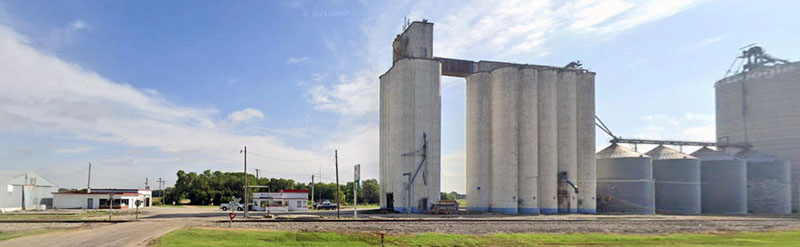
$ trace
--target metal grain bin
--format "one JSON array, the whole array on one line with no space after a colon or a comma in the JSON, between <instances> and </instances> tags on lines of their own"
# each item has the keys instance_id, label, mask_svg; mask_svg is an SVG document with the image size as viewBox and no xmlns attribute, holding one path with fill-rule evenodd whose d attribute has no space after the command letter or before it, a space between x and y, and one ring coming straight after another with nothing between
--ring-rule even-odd
<instances>
[{"instance_id":1,"label":"metal grain bin","mask_svg":"<svg viewBox=\"0 0 800 247\"><path fill-rule=\"evenodd\" d=\"M700 164L700 160L692 156L664 146L660 145L645 154L653 158L653 177L655 181L655 198L656 212L662 214L699 214L701 210Z\"/></svg>"},{"instance_id":2,"label":"metal grain bin","mask_svg":"<svg viewBox=\"0 0 800 247\"><path fill-rule=\"evenodd\" d=\"M650 157L621 146L615 143L596 154L597 164L597 207L598 213L606 213L651 214L655 214L655 204L652 161Z\"/></svg>"},{"instance_id":3,"label":"metal grain bin","mask_svg":"<svg viewBox=\"0 0 800 247\"><path fill-rule=\"evenodd\" d=\"M702 213L717 214L747 214L747 166L745 160L739 159L731 155L704 147L691 154L701 160L701 201Z\"/></svg>"},{"instance_id":4,"label":"metal grain bin","mask_svg":"<svg viewBox=\"0 0 800 247\"><path fill-rule=\"evenodd\" d=\"M753 213L780 214L787 214L791 213L791 186L790 181L791 171L790 164L775 157L767 154L752 150L744 150L735 155L740 158L746 160L747 166L747 178L748 212Z\"/></svg>"}]
</instances>

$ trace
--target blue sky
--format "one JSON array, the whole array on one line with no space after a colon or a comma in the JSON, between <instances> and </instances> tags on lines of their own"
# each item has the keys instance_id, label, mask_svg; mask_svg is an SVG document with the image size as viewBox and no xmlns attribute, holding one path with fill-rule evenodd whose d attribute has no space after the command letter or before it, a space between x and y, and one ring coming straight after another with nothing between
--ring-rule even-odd
<instances>
[{"instance_id":1,"label":"blue sky","mask_svg":"<svg viewBox=\"0 0 800 247\"><path fill-rule=\"evenodd\" d=\"M800 5L793 1L663 1L583 0L579 1L397 1L389 2L367 1L169 1L0 1L0 169L32 170L50 178L63 187L85 187L86 162L94 163L93 187L142 187L146 176L152 181L160 177L174 184L176 170L201 171L205 169L241 171L241 146L248 145L248 167L262 169L262 176L285 177L307 182L312 174L321 174L324 182L333 179L333 149L339 149L342 181L351 180L352 165L362 163L363 177L378 177L378 76L391 66L391 40L401 29L404 16L414 20L427 19L435 23L434 52L435 56L559 65L578 59L597 74L597 112L618 136L714 141L714 111L713 82L722 78L741 47L755 42L765 47L770 54L794 61L800 59L800 37L795 33ZM464 149L464 79L444 77L442 141L443 190L463 191ZM598 149L606 145L608 138L598 130Z\"/></svg>"}]
</instances>

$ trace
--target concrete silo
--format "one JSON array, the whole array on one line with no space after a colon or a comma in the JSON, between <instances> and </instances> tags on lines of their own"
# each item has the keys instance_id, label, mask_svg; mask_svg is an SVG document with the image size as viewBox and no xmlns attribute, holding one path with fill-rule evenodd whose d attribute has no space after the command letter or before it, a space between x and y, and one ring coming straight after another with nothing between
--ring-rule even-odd
<instances>
[{"instance_id":1,"label":"concrete silo","mask_svg":"<svg viewBox=\"0 0 800 247\"><path fill-rule=\"evenodd\" d=\"M692 156L664 146L660 145L645 154L653 158L653 177L655 181L655 198L656 212L666 214L699 214L701 210L700 164L700 160Z\"/></svg>"},{"instance_id":2,"label":"concrete silo","mask_svg":"<svg viewBox=\"0 0 800 247\"><path fill-rule=\"evenodd\" d=\"M393 66L380 79L380 165L381 207L402 212L423 212L440 197L440 146L441 114L440 75L467 78L466 114L466 166L467 208L472 211L536 214L577 213L594 213L596 172L594 158L594 73L580 68L580 64L575 62L563 67L433 57L432 34L434 25L426 21L409 23L403 32L395 37L393 44Z\"/></svg>"},{"instance_id":3,"label":"concrete silo","mask_svg":"<svg viewBox=\"0 0 800 247\"><path fill-rule=\"evenodd\" d=\"M489 73L472 73L466 80L466 132L471 133L466 135L466 173L467 195L467 205L469 211L489 212L490 202L491 174L491 121L490 100L491 86L489 78Z\"/></svg>"},{"instance_id":4,"label":"concrete silo","mask_svg":"<svg viewBox=\"0 0 800 247\"><path fill-rule=\"evenodd\" d=\"M568 180L573 182L577 181L577 129L576 86L577 80L575 71L562 71L558 73L557 94L557 138L558 172L559 176L558 189L558 213L577 213L577 196L574 189L568 184L566 180L560 178L560 175L566 173Z\"/></svg>"},{"instance_id":5,"label":"concrete silo","mask_svg":"<svg viewBox=\"0 0 800 247\"><path fill-rule=\"evenodd\" d=\"M701 175L701 212L711 214L747 214L747 166L745 161L728 154L705 147L704 147L691 154L691 155L700 159Z\"/></svg>"},{"instance_id":6,"label":"concrete silo","mask_svg":"<svg viewBox=\"0 0 800 247\"><path fill-rule=\"evenodd\" d=\"M557 136L557 103L556 99L558 78L556 70L539 70L539 77L538 104L538 155L539 183L538 187L539 191L539 209L541 214L558 214L558 209L557 191L558 185L557 175L558 169Z\"/></svg>"},{"instance_id":7,"label":"concrete silo","mask_svg":"<svg viewBox=\"0 0 800 247\"><path fill-rule=\"evenodd\" d=\"M749 143L753 149L773 155L792 164L792 205L795 212L800 211L800 153L798 149L800 143L800 97L796 97L800 91L800 62L791 63L784 61L773 65L763 65L759 63L748 64L744 72L723 79L715 83L716 99L716 111L717 137L719 143ZM750 57L755 56L758 61L764 61L764 56L759 47L754 47L744 53ZM725 149L729 154L739 150L733 149Z\"/></svg>"},{"instance_id":8,"label":"concrete silo","mask_svg":"<svg viewBox=\"0 0 800 247\"><path fill-rule=\"evenodd\" d=\"M738 157L745 160L747 164L747 180L748 212L753 213L780 214L787 214L791 213L791 187L790 182L791 176L789 163L778 158L770 155L749 149L747 149L735 155Z\"/></svg>"},{"instance_id":9,"label":"concrete silo","mask_svg":"<svg viewBox=\"0 0 800 247\"><path fill-rule=\"evenodd\" d=\"M518 99L519 141L518 184L518 212L524 214L539 214L538 189L538 104L538 70L531 68L524 68L519 70L519 95Z\"/></svg>"},{"instance_id":10,"label":"concrete silo","mask_svg":"<svg viewBox=\"0 0 800 247\"><path fill-rule=\"evenodd\" d=\"M519 145L518 138L518 100L519 70L515 67L503 67L490 72L491 92L491 162L491 174L490 211L504 213L518 213L518 168L519 154L518 149Z\"/></svg>"},{"instance_id":11,"label":"concrete silo","mask_svg":"<svg viewBox=\"0 0 800 247\"><path fill-rule=\"evenodd\" d=\"M395 51L392 68L380 77L380 98L381 126L380 157L381 207L404 212L424 212L440 198L440 142L441 120L441 97L440 90L441 64L432 58L432 23L414 22L402 34L397 36L394 43ZM415 176L413 186L409 186L408 181Z\"/></svg>"},{"instance_id":12,"label":"concrete silo","mask_svg":"<svg viewBox=\"0 0 800 247\"><path fill-rule=\"evenodd\" d=\"M655 204L652 160L650 157L619 145L615 143L596 154L597 161L597 207L598 213L602 213L651 214L655 213Z\"/></svg>"},{"instance_id":13,"label":"concrete silo","mask_svg":"<svg viewBox=\"0 0 800 247\"><path fill-rule=\"evenodd\" d=\"M581 191L577 195L578 199L577 203L578 209L578 213L585 213L592 214L596 213L596 166L595 153L596 149L595 144L595 90L594 86L595 74L590 72L578 74L576 90L577 98L576 104L577 122L577 184Z\"/></svg>"}]
</instances>

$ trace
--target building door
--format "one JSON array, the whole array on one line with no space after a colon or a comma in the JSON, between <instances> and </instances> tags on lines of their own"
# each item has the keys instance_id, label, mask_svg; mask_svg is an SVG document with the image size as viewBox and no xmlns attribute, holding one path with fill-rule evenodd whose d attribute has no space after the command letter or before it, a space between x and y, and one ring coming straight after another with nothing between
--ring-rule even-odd
<instances>
[{"instance_id":1,"label":"building door","mask_svg":"<svg viewBox=\"0 0 800 247\"><path fill-rule=\"evenodd\" d=\"M93 198L88 198L87 201L87 207L85 208L90 209L94 209L93 206Z\"/></svg>"},{"instance_id":2,"label":"building door","mask_svg":"<svg viewBox=\"0 0 800 247\"><path fill-rule=\"evenodd\" d=\"M387 193L386 196L386 209L394 210L393 207L393 193Z\"/></svg>"},{"instance_id":3,"label":"building door","mask_svg":"<svg viewBox=\"0 0 800 247\"><path fill-rule=\"evenodd\" d=\"M419 208L423 213L427 213L428 209L427 206L428 202L428 198L423 198L418 202L420 203Z\"/></svg>"},{"instance_id":4,"label":"building door","mask_svg":"<svg viewBox=\"0 0 800 247\"><path fill-rule=\"evenodd\" d=\"M35 204L33 200L33 186L27 186L23 185L23 194L24 192L23 199L23 209L29 210L33 208Z\"/></svg>"}]
</instances>

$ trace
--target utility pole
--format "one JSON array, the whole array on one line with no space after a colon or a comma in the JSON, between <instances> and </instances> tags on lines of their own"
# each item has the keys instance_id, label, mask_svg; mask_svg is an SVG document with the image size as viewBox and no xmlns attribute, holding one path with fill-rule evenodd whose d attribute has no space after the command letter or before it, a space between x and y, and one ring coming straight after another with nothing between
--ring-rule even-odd
<instances>
[{"instance_id":1,"label":"utility pole","mask_svg":"<svg viewBox=\"0 0 800 247\"><path fill-rule=\"evenodd\" d=\"M337 191L336 195L337 205L337 218L340 218L341 199L339 195L341 193L340 189L339 180L338 159L338 150L335 150L335 161L336 177Z\"/></svg>"},{"instance_id":2,"label":"utility pole","mask_svg":"<svg viewBox=\"0 0 800 247\"><path fill-rule=\"evenodd\" d=\"M315 204L314 199L314 189L315 185L314 180L314 176L312 173L311 179L312 177L311 184L311 202L312 208Z\"/></svg>"},{"instance_id":3,"label":"utility pole","mask_svg":"<svg viewBox=\"0 0 800 247\"><path fill-rule=\"evenodd\" d=\"M259 173L260 169L256 169L258 168L254 169L256 173L255 179L256 177L255 184L255 185L259 185ZM260 189L258 188L257 187L256 192L260 192Z\"/></svg>"},{"instance_id":4,"label":"utility pole","mask_svg":"<svg viewBox=\"0 0 800 247\"><path fill-rule=\"evenodd\" d=\"M164 187L162 187L165 181L162 178L158 177L160 178L156 181L159 185L160 197L161 198L160 203L162 205L164 205L164 190L162 188Z\"/></svg>"},{"instance_id":5,"label":"utility pole","mask_svg":"<svg viewBox=\"0 0 800 247\"><path fill-rule=\"evenodd\" d=\"M87 193L91 193L91 188L90 184L91 178L91 162L89 162L88 165L88 171L87 188Z\"/></svg>"},{"instance_id":6,"label":"utility pole","mask_svg":"<svg viewBox=\"0 0 800 247\"><path fill-rule=\"evenodd\" d=\"M244 218L248 218L249 214L248 213L248 185L249 187L247 172L247 161L246 157L247 151L246 146L243 147L245 148L239 152L244 154L244 179L245 183L244 194L244 203L243 207L244 211Z\"/></svg>"},{"instance_id":7,"label":"utility pole","mask_svg":"<svg viewBox=\"0 0 800 247\"><path fill-rule=\"evenodd\" d=\"M353 217L355 218L359 217L357 215L357 205L358 199L357 195L359 190L360 190L360 164L357 164L354 168L354 179L353 194L354 202Z\"/></svg>"}]
</instances>

